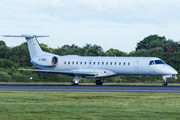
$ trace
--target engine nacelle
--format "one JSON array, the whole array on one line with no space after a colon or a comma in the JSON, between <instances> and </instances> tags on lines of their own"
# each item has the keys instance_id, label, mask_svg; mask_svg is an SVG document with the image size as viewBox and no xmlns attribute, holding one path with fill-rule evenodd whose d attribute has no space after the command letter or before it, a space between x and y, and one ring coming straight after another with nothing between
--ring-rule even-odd
<instances>
[{"instance_id":1,"label":"engine nacelle","mask_svg":"<svg viewBox=\"0 0 180 120\"><path fill-rule=\"evenodd\" d=\"M58 62L58 58L55 56L40 56L36 57L30 61L34 64L36 64L42 66L56 66Z\"/></svg>"}]
</instances>

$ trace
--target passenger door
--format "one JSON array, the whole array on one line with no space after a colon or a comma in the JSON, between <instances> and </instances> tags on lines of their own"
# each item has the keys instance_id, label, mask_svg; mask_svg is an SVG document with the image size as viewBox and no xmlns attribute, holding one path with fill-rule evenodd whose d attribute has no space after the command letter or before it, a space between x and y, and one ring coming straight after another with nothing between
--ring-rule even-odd
<instances>
[{"instance_id":1,"label":"passenger door","mask_svg":"<svg viewBox=\"0 0 180 120\"><path fill-rule=\"evenodd\" d=\"M139 73L138 64L139 66L139 60L136 60L134 64L134 67L135 73Z\"/></svg>"}]
</instances>

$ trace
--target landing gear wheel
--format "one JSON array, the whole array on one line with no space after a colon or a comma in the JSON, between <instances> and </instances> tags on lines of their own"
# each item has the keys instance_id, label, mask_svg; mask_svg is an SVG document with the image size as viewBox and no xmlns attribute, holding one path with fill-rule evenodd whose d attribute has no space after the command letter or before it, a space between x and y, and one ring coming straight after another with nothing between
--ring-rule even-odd
<instances>
[{"instance_id":1,"label":"landing gear wheel","mask_svg":"<svg viewBox=\"0 0 180 120\"><path fill-rule=\"evenodd\" d=\"M166 87L168 84L168 82L166 82Z\"/></svg>"},{"instance_id":2,"label":"landing gear wheel","mask_svg":"<svg viewBox=\"0 0 180 120\"><path fill-rule=\"evenodd\" d=\"M102 85L104 83L100 81L102 80L96 80L96 85Z\"/></svg>"},{"instance_id":3,"label":"landing gear wheel","mask_svg":"<svg viewBox=\"0 0 180 120\"><path fill-rule=\"evenodd\" d=\"M73 81L72 80L71 85L75 86L73 85L78 85L78 83L76 83Z\"/></svg>"},{"instance_id":4,"label":"landing gear wheel","mask_svg":"<svg viewBox=\"0 0 180 120\"><path fill-rule=\"evenodd\" d=\"M164 86L167 86L168 84L168 82L162 82L163 87Z\"/></svg>"}]
</instances>

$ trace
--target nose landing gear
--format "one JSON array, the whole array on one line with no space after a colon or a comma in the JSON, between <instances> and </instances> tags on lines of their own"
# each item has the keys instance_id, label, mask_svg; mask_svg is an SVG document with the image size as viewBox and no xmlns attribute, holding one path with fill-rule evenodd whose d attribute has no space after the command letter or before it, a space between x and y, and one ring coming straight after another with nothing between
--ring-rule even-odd
<instances>
[{"instance_id":1,"label":"nose landing gear","mask_svg":"<svg viewBox=\"0 0 180 120\"><path fill-rule=\"evenodd\" d=\"M167 83L166 78L163 78L162 86L163 84L163 86L167 86L168 85L168 81Z\"/></svg>"}]
</instances>

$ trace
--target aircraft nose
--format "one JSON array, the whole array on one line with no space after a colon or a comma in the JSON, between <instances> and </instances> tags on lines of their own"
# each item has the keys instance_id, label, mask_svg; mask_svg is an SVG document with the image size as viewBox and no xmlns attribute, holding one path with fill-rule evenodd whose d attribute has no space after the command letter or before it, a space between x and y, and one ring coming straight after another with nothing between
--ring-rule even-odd
<instances>
[{"instance_id":1,"label":"aircraft nose","mask_svg":"<svg viewBox=\"0 0 180 120\"><path fill-rule=\"evenodd\" d=\"M169 66L169 68L168 72L173 75L175 75L179 73L173 68Z\"/></svg>"},{"instance_id":2,"label":"aircraft nose","mask_svg":"<svg viewBox=\"0 0 180 120\"><path fill-rule=\"evenodd\" d=\"M174 68L174 71L171 73L175 74L179 74L178 73Z\"/></svg>"}]
</instances>

